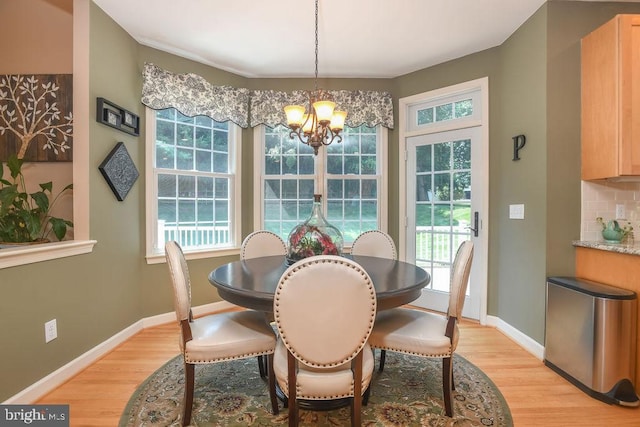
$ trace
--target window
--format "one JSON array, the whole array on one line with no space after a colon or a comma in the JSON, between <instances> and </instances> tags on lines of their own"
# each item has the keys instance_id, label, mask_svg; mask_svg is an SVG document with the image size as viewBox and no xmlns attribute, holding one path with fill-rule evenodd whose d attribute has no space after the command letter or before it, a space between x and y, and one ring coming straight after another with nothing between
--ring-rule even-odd
<instances>
[{"instance_id":1,"label":"window","mask_svg":"<svg viewBox=\"0 0 640 427\"><path fill-rule=\"evenodd\" d=\"M239 144L240 132L237 126L230 122L218 122L206 116L189 117L172 108L156 111L147 109L149 142L147 152L148 171L147 178L148 187L147 212L147 256L151 263L154 255L163 256L165 241L176 240L186 252L205 252L229 250L238 246L239 224L238 216L239 190Z\"/></svg>"},{"instance_id":2,"label":"window","mask_svg":"<svg viewBox=\"0 0 640 427\"><path fill-rule=\"evenodd\" d=\"M373 229L387 230L386 168L387 130L381 127L372 128L363 126L343 130L343 141L321 148L317 156L313 155L313 149L290 137L288 129L282 125L274 128L262 126L255 133L255 149L256 175L255 188L261 191L256 193L255 206L260 209L260 214L256 216L255 228L271 230L286 239L291 229L310 216L314 193L323 195L323 211L327 220L342 231L346 247L362 232Z\"/></svg>"},{"instance_id":3,"label":"window","mask_svg":"<svg viewBox=\"0 0 640 427\"><path fill-rule=\"evenodd\" d=\"M472 115L473 111L473 103L471 98L454 102L442 103L434 106L418 109L416 120L418 125L423 125L466 117Z\"/></svg>"},{"instance_id":4,"label":"window","mask_svg":"<svg viewBox=\"0 0 640 427\"><path fill-rule=\"evenodd\" d=\"M480 120L481 110L480 106L481 100L477 91L465 91L456 94L446 93L439 93L431 99L416 103L408 107L408 116L407 131L428 132L438 131L446 128L457 127L456 122L463 120L467 123L476 123Z\"/></svg>"}]
</instances>

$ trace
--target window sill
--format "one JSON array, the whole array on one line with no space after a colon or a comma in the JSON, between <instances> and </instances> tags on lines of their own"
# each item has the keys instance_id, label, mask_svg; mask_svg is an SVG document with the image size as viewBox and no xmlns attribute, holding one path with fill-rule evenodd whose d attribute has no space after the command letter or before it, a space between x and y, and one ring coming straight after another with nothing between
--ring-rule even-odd
<instances>
[{"instance_id":1,"label":"window sill","mask_svg":"<svg viewBox=\"0 0 640 427\"><path fill-rule=\"evenodd\" d=\"M69 241L41 244L31 245L22 247L0 248L0 269L66 257L84 254L92 252L93 246L98 242L94 240L75 240Z\"/></svg>"},{"instance_id":2,"label":"window sill","mask_svg":"<svg viewBox=\"0 0 640 427\"><path fill-rule=\"evenodd\" d=\"M239 255L241 249L237 247L235 248L229 248L214 250L208 249L210 250L188 251L185 250L184 255L187 260L197 259L212 258L227 256ZM165 253L156 253L154 254L147 254L146 259L147 264L151 264L166 263Z\"/></svg>"}]
</instances>

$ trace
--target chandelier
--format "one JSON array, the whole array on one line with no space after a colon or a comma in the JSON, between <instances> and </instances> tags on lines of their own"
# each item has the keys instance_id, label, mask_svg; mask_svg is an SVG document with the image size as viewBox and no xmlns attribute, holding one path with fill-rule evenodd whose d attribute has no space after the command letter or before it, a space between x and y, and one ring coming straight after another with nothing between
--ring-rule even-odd
<instances>
[{"instance_id":1,"label":"chandelier","mask_svg":"<svg viewBox=\"0 0 640 427\"><path fill-rule=\"evenodd\" d=\"M330 145L335 139L337 143L343 141L339 133L343 130L347 111L334 111L335 105L329 93L318 88L317 82L318 76L318 0L315 0L315 83L314 90L308 92L309 103L307 107L299 105L291 105L284 107L287 119L287 124L291 131L290 138L297 136L300 141L314 149L314 154L318 155L318 149L323 145Z\"/></svg>"}]
</instances>

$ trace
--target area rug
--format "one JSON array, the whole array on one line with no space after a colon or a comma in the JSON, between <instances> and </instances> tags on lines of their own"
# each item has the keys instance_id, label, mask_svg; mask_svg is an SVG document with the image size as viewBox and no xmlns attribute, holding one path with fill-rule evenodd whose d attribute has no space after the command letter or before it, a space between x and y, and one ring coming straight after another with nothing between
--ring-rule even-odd
<instances>
[{"instance_id":1,"label":"area rug","mask_svg":"<svg viewBox=\"0 0 640 427\"><path fill-rule=\"evenodd\" d=\"M374 371L368 406L363 406L362 426L369 427L429 426L433 427L460 426L513 426L510 410L499 390L483 372L461 356L454 355L454 417L445 416L442 398L441 363L440 359L427 359L388 352L384 372ZM192 420L193 426L266 426L287 425L287 409L281 406L280 415L272 416L266 381L259 376L257 360L253 358L196 367L195 393ZM127 404L119 423L119 427L144 426L180 426L184 385L182 356L178 356L165 364L140 385ZM327 411L300 411L300 426L350 426L349 407Z\"/></svg>"}]
</instances>

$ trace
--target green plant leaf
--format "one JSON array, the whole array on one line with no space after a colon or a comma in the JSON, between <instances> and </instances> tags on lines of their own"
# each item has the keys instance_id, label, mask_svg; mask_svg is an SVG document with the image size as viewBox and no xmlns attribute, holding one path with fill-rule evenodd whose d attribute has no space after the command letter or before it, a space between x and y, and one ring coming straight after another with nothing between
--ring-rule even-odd
<instances>
[{"instance_id":1,"label":"green plant leaf","mask_svg":"<svg viewBox=\"0 0 640 427\"><path fill-rule=\"evenodd\" d=\"M51 217L49 221L52 227L53 232L58 240L62 240L66 234L67 230L67 226L71 222L58 218Z\"/></svg>"},{"instance_id":2,"label":"green plant leaf","mask_svg":"<svg viewBox=\"0 0 640 427\"><path fill-rule=\"evenodd\" d=\"M12 178L15 180L17 176L21 174L21 168L23 163L23 159L18 159L17 156L13 155L7 160L7 166L8 166L11 173Z\"/></svg>"},{"instance_id":3,"label":"green plant leaf","mask_svg":"<svg viewBox=\"0 0 640 427\"><path fill-rule=\"evenodd\" d=\"M18 193L16 185L11 185L0 189L0 216L4 216L9 210L13 205Z\"/></svg>"},{"instance_id":4,"label":"green plant leaf","mask_svg":"<svg viewBox=\"0 0 640 427\"><path fill-rule=\"evenodd\" d=\"M21 236L19 241L27 242L36 240L40 236L43 225L41 221L40 214L37 210L33 210L29 211L21 211L17 213L22 223L17 224L16 233Z\"/></svg>"},{"instance_id":5,"label":"green plant leaf","mask_svg":"<svg viewBox=\"0 0 640 427\"><path fill-rule=\"evenodd\" d=\"M48 182L39 184L40 188L44 191L46 191L48 190L50 194L52 191L53 185L51 181Z\"/></svg>"},{"instance_id":6,"label":"green plant leaf","mask_svg":"<svg viewBox=\"0 0 640 427\"><path fill-rule=\"evenodd\" d=\"M45 193L43 192L36 192L36 193L29 194L40 210L42 212L46 214L49 208L49 199Z\"/></svg>"}]
</instances>

